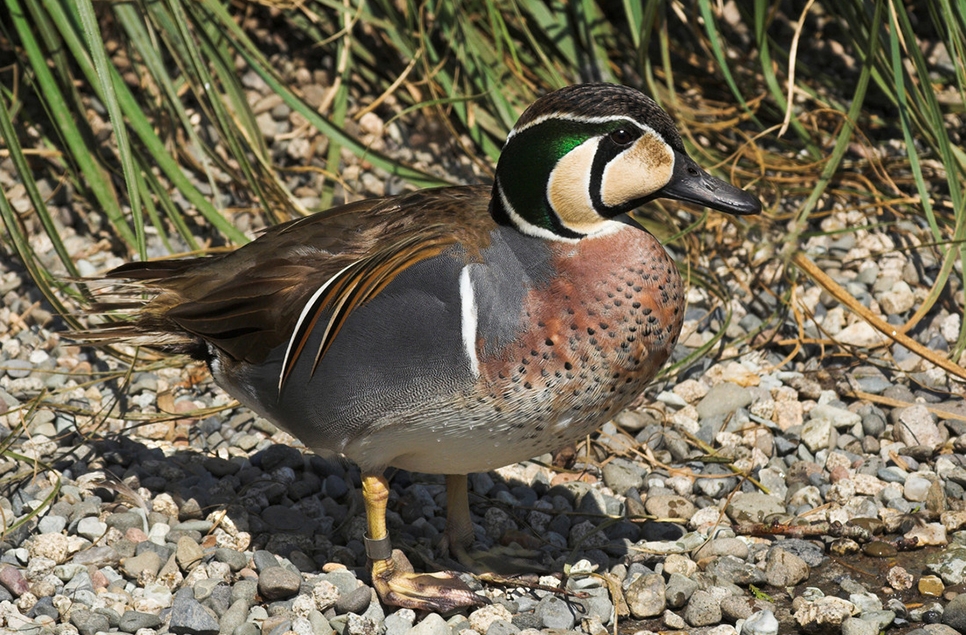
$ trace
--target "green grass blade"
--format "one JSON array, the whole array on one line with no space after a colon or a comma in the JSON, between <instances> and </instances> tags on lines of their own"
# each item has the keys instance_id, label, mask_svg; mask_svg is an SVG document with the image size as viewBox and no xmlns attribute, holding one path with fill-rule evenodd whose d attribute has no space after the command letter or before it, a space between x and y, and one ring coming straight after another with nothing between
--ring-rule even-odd
<instances>
[{"instance_id":1,"label":"green grass blade","mask_svg":"<svg viewBox=\"0 0 966 635\"><path fill-rule=\"evenodd\" d=\"M8 152L9 156L20 175L35 213L40 219L69 275L75 277L80 275L61 241L44 202L32 177L32 173L17 137L15 127L4 99L0 97L0 135ZM0 187L0 217L3 221L14 248L43 295L64 318L67 323L73 326L77 326L77 321L63 303L57 292L64 289L56 285L53 277L37 258L17 215L2 189Z\"/></svg>"},{"instance_id":2,"label":"green grass blade","mask_svg":"<svg viewBox=\"0 0 966 635\"><path fill-rule=\"evenodd\" d=\"M301 114L322 133L328 136L330 141L342 144L359 156L365 156L366 160L389 173L420 187L430 187L447 184L444 180L419 170L404 166L381 154L366 147L356 139L318 113L293 93L277 75L269 62L241 29L229 13L218 3L204 0L204 7L223 29L232 36L240 54L244 57L251 67L273 91L277 93L289 107Z\"/></svg>"},{"instance_id":3,"label":"green grass blade","mask_svg":"<svg viewBox=\"0 0 966 635\"><path fill-rule=\"evenodd\" d=\"M117 100L128 123L148 152L156 160L157 165L171 182L208 221L230 240L242 244L249 240L225 219L195 187L174 160L155 131L153 123L148 119L130 90L121 80L115 67L110 66L109 70L113 77ZM77 32L73 25L63 13L51 13L65 42L74 55L74 61L82 71L93 89L97 91L96 73ZM119 227L126 226L122 222Z\"/></svg>"},{"instance_id":4,"label":"green grass blade","mask_svg":"<svg viewBox=\"0 0 966 635\"><path fill-rule=\"evenodd\" d=\"M802 207L786 243L790 248L798 249L798 238L807 225L808 218L824 193L838 169L852 139L868 90L879 42L876 37L870 37L867 42L867 48L863 53L862 68L852 97L850 109L845 115L843 125L836 140L834 148L826 161L818 180ZM884 8L882 3L877 3L872 25L879 25L883 19Z\"/></svg>"},{"instance_id":5,"label":"green grass blade","mask_svg":"<svg viewBox=\"0 0 966 635\"><path fill-rule=\"evenodd\" d=\"M73 0L82 25L88 52L92 59L96 72L96 77L102 102L108 111L115 139L115 144L127 188L127 195L134 227L135 245L141 259L146 259L147 255L140 191L135 173L135 163L126 125L115 93L115 81L120 81L113 66L109 64L91 0Z\"/></svg>"},{"instance_id":6,"label":"green grass blade","mask_svg":"<svg viewBox=\"0 0 966 635\"><path fill-rule=\"evenodd\" d=\"M18 0L7 0L11 18L36 78L38 94L67 149L70 159L76 164L85 184L108 219L117 227L119 236L133 248L137 240L125 221L111 182L110 175L97 161L97 153L88 145L87 136L82 132L71 113L72 109L62 93L59 83L46 64L46 54L34 37L32 28ZM50 24L46 13L35 0L27 0L35 24L45 30ZM51 31L41 30L46 41L59 47L59 42ZM71 81L73 77L61 77L65 84Z\"/></svg>"}]
</instances>

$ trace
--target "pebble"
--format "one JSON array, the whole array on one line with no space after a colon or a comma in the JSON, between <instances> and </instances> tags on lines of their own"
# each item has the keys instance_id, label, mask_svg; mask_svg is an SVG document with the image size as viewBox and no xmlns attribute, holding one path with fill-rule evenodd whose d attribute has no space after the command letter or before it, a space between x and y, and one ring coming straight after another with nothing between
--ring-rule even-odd
<instances>
[{"instance_id":1,"label":"pebble","mask_svg":"<svg viewBox=\"0 0 966 635\"><path fill-rule=\"evenodd\" d=\"M942 619L942 623L954 629L960 633L966 632L966 594L961 593L951 600L944 608Z\"/></svg>"},{"instance_id":2,"label":"pebble","mask_svg":"<svg viewBox=\"0 0 966 635\"><path fill-rule=\"evenodd\" d=\"M119 625L120 630L131 633L135 633L141 629L156 629L161 623L159 616L149 613L144 613L132 610L127 610L120 616Z\"/></svg>"},{"instance_id":3,"label":"pebble","mask_svg":"<svg viewBox=\"0 0 966 635\"><path fill-rule=\"evenodd\" d=\"M665 584L662 576L658 574L647 574L636 579L625 591L625 599L631 615L636 619L644 619L662 614L668 604L665 592Z\"/></svg>"},{"instance_id":4,"label":"pebble","mask_svg":"<svg viewBox=\"0 0 966 635\"><path fill-rule=\"evenodd\" d=\"M728 382L722 382L712 387L696 406L697 412L701 420L727 415L752 403L753 397L749 390L734 383Z\"/></svg>"},{"instance_id":5,"label":"pebble","mask_svg":"<svg viewBox=\"0 0 966 635\"><path fill-rule=\"evenodd\" d=\"M348 593L340 596L334 603L334 607L337 614L352 613L360 614L364 613L370 604L371 600L371 592L368 586L360 586Z\"/></svg>"},{"instance_id":6,"label":"pebble","mask_svg":"<svg viewBox=\"0 0 966 635\"><path fill-rule=\"evenodd\" d=\"M785 514L785 508L781 501L767 494L754 492L750 493L739 493L733 497L726 510L729 517L736 523L760 523L773 514Z\"/></svg>"},{"instance_id":7,"label":"pebble","mask_svg":"<svg viewBox=\"0 0 966 635\"><path fill-rule=\"evenodd\" d=\"M183 536L177 541L176 559L179 566L185 573L189 572L196 567L204 557L204 553L199 544L189 537Z\"/></svg>"},{"instance_id":8,"label":"pebble","mask_svg":"<svg viewBox=\"0 0 966 635\"><path fill-rule=\"evenodd\" d=\"M110 628L109 618L104 615L88 610L78 608L70 612L70 623L77 628L80 635L95 635L100 632L108 631Z\"/></svg>"},{"instance_id":9,"label":"pebble","mask_svg":"<svg viewBox=\"0 0 966 635\"><path fill-rule=\"evenodd\" d=\"M744 621L740 629L740 635L777 635L779 628L779 623L773 612L768 609L764 609L753 614Z\"/></svg>"},{"instance_id":10,"label":"pebble","mask_svg":"<svg viewBox=\"0 0 966 635\"><path fill-rule=\"evenodd\" d=\"M796 585L808 579L809 569L805 561L794 554L783 549L771 548L768 553L768 557L765 561L765 577L771 586L782 588Z\"/></svg>"},{"instance_id":11,"label":"pebble","mask_svg":"<svg viewBox=\"0 0 966 635\"><path fill-rule=\"evenodd\" d=\"M444 619L438 614L434 613L430 613L416 625L411 627L405 635L451 635L451 629ZM496 622L503 622L503 619Z\"/></svg>"},{"instance_id":12,"label":"pebble","mask_svg":"<svg viewBox=\"0 0 966 635\"><path fill-rule=\"evenodd\" d=\"M491 604L473 611L469 616L469 627L478 633L485 634L493 622L500 620L512 623L512 615L508 609L501 604Z\"/></svg>"},{"instance_id":13,"label":"pebble","mask_svg":"<svg viewBox=\"0 0 966 635\"><path fill-rule=\"evenodd\" d=\"M82 536L93 542L97 540L107 532L107 524L94 517L87 517L81 519L78 523L76 529L77 534Z\"/></svg>"},{"instance_id":14,"label":"pebble","mask_svg":"<svg viewBox=\"0 0 966 635\"><path fill-rule=\"evenodd\" d=\"M935 421L934 417L924 405L918 404L911 406L897 409L893 411L893 417L895 421L894 427L898 440L909 446L925 446L935 451L943 442L943 437Z\"/></svg>"},{"instance_id":15,"label":"pebble","mask_svg":"<svg viewBox=\"0 0 966 635\"><path fill-rule=\"evenodd\" d=\"M720 605L720 599L716 597L707 591L702 590L698 590L691 596L684 613L684 618L687 623L695 627L707 626L719 623L722 619L722 615Z\"/></svg>"},{"instance_id":16,"label":"pebble","mask_svg":"<svg viewBox=\"0 0 966 635\"><path fill-rule=\"evenodd\" d=\"M559 597L554 595L549 595L540 600L536 608L535 614L541 621L543 626L552 629L569 630L574 627L576 617L573 610L567 602Z\"/></svg>"},{"instance_id":17,"label":"pebble","mask_svg":"<svg viewBox=\"0 0 966 635\"><path fill-rule=\"evenodd\" d=\"M298 593L302 582L302 577L297 573L279 566L272 566L261 571L258 576L258 592L269 601L286 599Z\"/></svg>"},{"instance_id":18,"label":"pebble","mask_svg":"<svg viewBox=\"0 0 966 635\"><path fill-rule=\"evenodd\" d=\"M121 564L121 568L124 574L131 579L140 580L153 580L157 575L160 570L163 563L160 555L155 550L145 550L139 555L125 559Z\"/></svg>"}]
</instances>

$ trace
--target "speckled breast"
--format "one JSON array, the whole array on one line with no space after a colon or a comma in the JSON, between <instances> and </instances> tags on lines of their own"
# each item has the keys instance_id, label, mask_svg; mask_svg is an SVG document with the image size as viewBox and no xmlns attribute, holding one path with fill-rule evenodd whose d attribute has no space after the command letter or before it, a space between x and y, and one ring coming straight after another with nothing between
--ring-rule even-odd
<instances>
[{"instance_id":1,"label":"speckled breast","mask_svg":"<svg viewBox=\"0 0 966 635\"><path fill-rule=\"evenodd\" d=\"M480 398L498 414L498 423L489 429L489 440L503 446L495 461L521 460L560 447L593 431L636 398L667 360L681 330L684 310L683 286L677 268L660 243L648 232L628 225L611 235L551 245L554 273L546 286L530 289L523 303L531 329L497 354L481 357ZM488 449L480 443L477 458L483 463Z\"/></svg>"}]
</instances>

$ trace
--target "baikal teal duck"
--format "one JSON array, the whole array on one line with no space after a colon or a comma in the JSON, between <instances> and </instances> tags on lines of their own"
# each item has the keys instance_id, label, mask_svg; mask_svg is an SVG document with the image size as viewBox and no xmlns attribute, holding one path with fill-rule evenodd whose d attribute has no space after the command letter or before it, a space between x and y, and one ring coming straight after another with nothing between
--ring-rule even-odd
<instances>
[{"instance_id":1,"label":"baikal teal duck","mask_svg":"<svg viewBox=\"0 0 966 635\"><path fill-rule=\"evenodd\" d=\"M130 319L97 327L85 335L91 342L121 341L194 356L206 362L216 382L238 400L317 451L345 456L360 466L368 529L366 544L374 587L385 604L442 611L482 601L452 572L416 573L401 552L390 547L386 516L389 487L383 471L390 467L446 475L448 512L443 548L465 557L474 537L468 504L466 475L531 458L587 435L634 400L668 358L682 326L685 292L676 266L657 239L628 218L628 213L653 198L677 199L733 214L754 214L762 210L758 198L708 174L688 156L672 119L651 99L631 87L585 83L549 93L527 109L508 136L492 186L447 187L352 203L273 227L251 243L225 255L169 261L129 263L107 274L130 282L117 288L128 295L110 306Z\"/></svg>"}]
</instances>

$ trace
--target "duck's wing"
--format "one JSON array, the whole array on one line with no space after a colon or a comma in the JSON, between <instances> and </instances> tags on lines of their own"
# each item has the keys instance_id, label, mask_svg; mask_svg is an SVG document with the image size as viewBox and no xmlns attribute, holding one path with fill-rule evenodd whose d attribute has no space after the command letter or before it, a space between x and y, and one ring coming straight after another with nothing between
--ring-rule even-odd
<instances>
[{"instance_id":1,"label":"duck's wing","mask_svg":"<svg viewBox=\"0 0 966 635\"><path fill-rule=\"evenodd\" d=\"M373 298L409 267L459 245L470 259L486 246L494 223L488 214L489 188L481 185L424 190L396 197L356 202L273 227L256 240L235 251L221 256L126 264L106 274L108 278L131 281L99 308L128 312L134 321L102 327L85 334L88 340L125 341L207 357L209 344L238 361L256 364L281 343L291 341L288 366L302 355L309 336L321 318L327 320L321 347L312 352L318 362L352 311Z\"/></svg>"}]
</instances>

